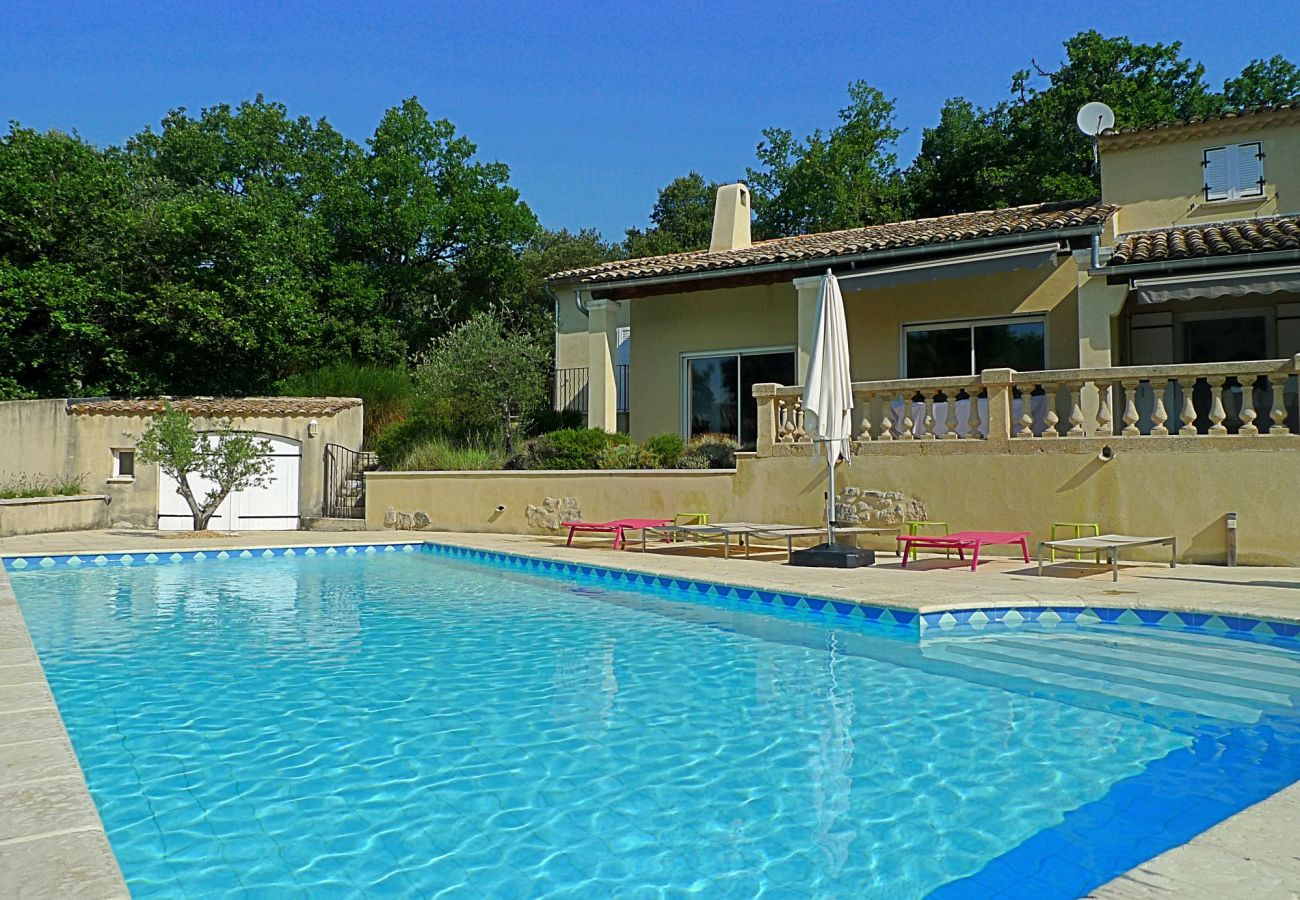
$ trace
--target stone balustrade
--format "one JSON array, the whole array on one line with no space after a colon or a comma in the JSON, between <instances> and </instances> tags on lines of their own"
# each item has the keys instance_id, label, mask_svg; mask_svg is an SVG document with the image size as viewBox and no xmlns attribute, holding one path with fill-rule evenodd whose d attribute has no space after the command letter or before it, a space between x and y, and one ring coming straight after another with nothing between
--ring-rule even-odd
<instances>
[{"instance_id":1,"label":"stone balustrade","mask_svg":"<svg viewBox=\"0 0 1300 900\"><path fill-rule=\"evenodd\" d=\"M1300 434L1297 409L1297 375L1300 371L1299 355L1290 359L1221 363L1016 372L1009 369L986 370L977 376L879 381L854 383L854 436L859 444L906 442L1009 442L1050 440L1191 437L1246 439ZM802 402L803 387L762 384L753 387L758 404L758 455L790 454L811 443Z\"/></svg>"}]
</instances>

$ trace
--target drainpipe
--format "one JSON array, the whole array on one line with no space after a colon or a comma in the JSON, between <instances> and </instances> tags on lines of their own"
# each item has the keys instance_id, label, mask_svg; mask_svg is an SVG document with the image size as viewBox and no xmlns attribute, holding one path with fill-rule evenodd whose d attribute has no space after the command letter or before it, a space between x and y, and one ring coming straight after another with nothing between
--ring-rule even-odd
<instances>
[{"instance_id":1,"label":"drainpipe","mask_svg":"<svg viewBox=\"0 0 1300 900\"><path fill-rule=\"evenodd\" d=\"M1090 238L1091 264L1091 268L1095 270L1100 268L1100 237L1099 233L1093 233Z\"/></svg>"}]
</instances>

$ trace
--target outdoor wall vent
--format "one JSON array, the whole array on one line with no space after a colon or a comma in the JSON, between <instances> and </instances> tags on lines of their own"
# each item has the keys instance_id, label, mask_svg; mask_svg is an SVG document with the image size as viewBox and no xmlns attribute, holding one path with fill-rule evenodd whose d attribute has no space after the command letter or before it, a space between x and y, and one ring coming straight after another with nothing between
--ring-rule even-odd
<instances>
[{"instance_id":1,"label":"outdoor wall vent","mask_svg":"<svg viewBox=\"0 0 1300 900\"><path fill-rule=\"evenodd\" d=\"M751 208L749 188L744 183L735 183L721 186L716 193L715 210L709 252L717 252L751 247Z\"/></svg>"}]
</instances>

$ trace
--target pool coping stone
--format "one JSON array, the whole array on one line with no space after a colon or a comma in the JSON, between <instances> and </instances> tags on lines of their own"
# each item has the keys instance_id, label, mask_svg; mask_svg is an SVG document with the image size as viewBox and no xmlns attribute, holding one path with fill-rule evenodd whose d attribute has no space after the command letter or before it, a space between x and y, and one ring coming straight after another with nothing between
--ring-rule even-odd
<instances>
[{"instance_id":1,"label":"pool coping stone","mask_svg":"<svg viewBox=\"0 0 1300 900\"><path fill-rule=\"evenodd\" d=\"M1234 815L1186 843L1153 858L1087 895L1098 900L1133 900L1172 897L1223 896L1222 889L1251 884L1253 897L1294 898L1300 889L1300 857L1259 841L1261 834L1293 834L1300 830L1300 786L1299 782ZM59 897L83 894L116 899L130 896L74 754L55 763L64 770L25 782L37 785L54 783L66 788L91 816L72 828L48 833L31 827L23 835L0 840L0 883L24 883L24 896ZM0 667L36 665L30 680L14 686L0 682L0 719L23 714L45 715L47 733L28 741L5 741L6 729L0 728L0 754L6 746L37 742L61 749L71 744L22 617L6 571L12 559L128 555L120 549L56 554L0 553ZM160 561L175 562L172 556L269 549L302 551L327 548L377 548L427 545L573 564L574 553L554 544L501 547L502 538L519 540L522 536L411 533L406 539L274 543L274 539L248 539L222 545L164 546L129 551L130 556L154 554ZM834 588L810 596L883 609L906 609L914 614L919 635L929 628L947 631L939 620L943 615L990 608L985 600L918 602L902 597L864 599ZM1111 608L1220 616L1229 609L1242 613L1242 608L1161 596L1152 605ZM621 553L618 561L582 562L577 568L664 577L664 569L627 566ZM1007 610L1062 609L1062 603L1025 596L1004 604ZM1269 610L1264 622L1300 625L1299 607ZM711 575L673 579L757 591L758 585L722 580ZM21 782L0 782L0 795L23 786ZM4 626L9 611L16 615L17 628ZM1155 619L1122 624L1161 624ZM1137 591L1108 592L1140 597ZM585 557L593 551L573 547ZM656 555L655 560L681 559Z\"/></svg>"}]
</instances>

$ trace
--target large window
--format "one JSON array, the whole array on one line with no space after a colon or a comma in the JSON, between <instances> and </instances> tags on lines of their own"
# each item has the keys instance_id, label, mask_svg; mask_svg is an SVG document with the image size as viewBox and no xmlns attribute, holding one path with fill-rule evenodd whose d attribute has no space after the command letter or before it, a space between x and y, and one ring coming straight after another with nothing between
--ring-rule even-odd
<instances>
[{"instance_id":1,"label":"large window","mask_svg":"<svg viewBox=\"0 0 1300 900\"><path fill-rule=\"evenodd\" d=\"M763 350L690 357L685 358L686 402L686 431L689 436L706 433L730 435L737 438L744 448L751 449L755 446L757 434L757 406L752 394L753 385L763 383L793 384L796 380L794 352L787 350L773 351Z\"/></svg>"},{"instance_id":2,"label":"large window","mask_svg":"<svg viewBox=\"0 0 1300 900\"><path fill-rule=\"evenodd\" d=\"M1037 371L1046 367L1045 320L1038 317L908 326L904 330L904 377L919 378L973 375L990 368L1010 368L1022 371Z\"/></svg>"}]
</instances>

